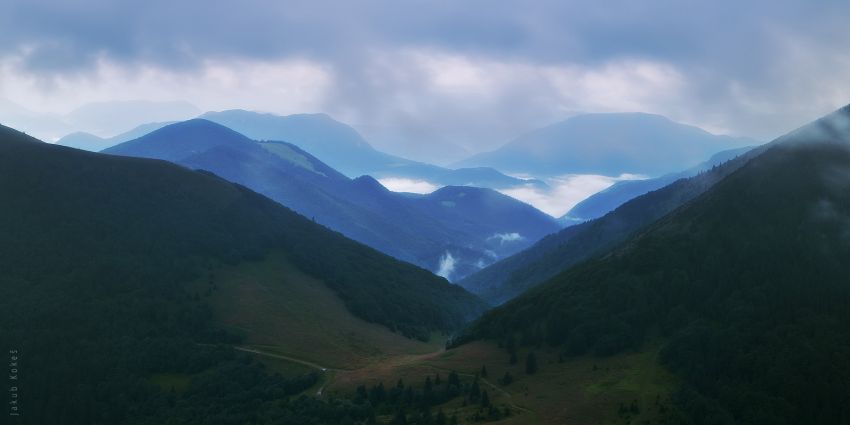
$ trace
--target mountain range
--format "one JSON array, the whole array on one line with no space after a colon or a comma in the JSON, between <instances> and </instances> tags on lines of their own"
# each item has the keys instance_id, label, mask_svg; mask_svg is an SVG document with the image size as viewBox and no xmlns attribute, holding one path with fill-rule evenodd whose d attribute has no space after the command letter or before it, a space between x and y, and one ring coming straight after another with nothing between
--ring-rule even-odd
<instances>
[{"instance_id":1,"label":"mountain range","mask_svg":"<svg viewBox=\"0 0 850 425\"><path fill-rule=\"evenodd\" d=\"M104 153L168 160L193 169L203 169L259 192L328 227L393 256L454 279L462 277L496 260L517 252L559 228L555 220L530 206L489 189L448 186L427 195L402 194L390 192L371 177L365 176L352 180L298 147L285 142L256 142L233 130L207 120L197 119L167 126L137 139L106 149Z\"/></svg>"},{"instance_id":2,"label":"mountain range","mask_svg":"<svg viewBox=\"0 0 850 425\"><path fill-rule=\"evenodd\" d=\"M147 123L183 120L196 116L201 112L193 105L183 101L147 101L143 100L113 101L86 103L67 113L35 112L0 96L0 123L25 131L45 141L52 142L74 133L87 133L108 139ZM105 142L96 143L93 147L103 146ZM84 139L92 139L87 135Z\"/></svg>"},{"instance_id":3,"label":"mountain range","mask_svg":"<svg viewBox=\"0 0 850 425\"><path fill-rule=\"evenodd\" d=\"M416 250L436 242L434 273L461 275L484 264L463 263L466 255L486 256L491 248L505 255L536 228L555 225L553 218L489 189L451 185L427 195L390 192L371 176L349 178L292 143L251 138L203 118L171 124L98 154L45 143L0 126L0 198L14 206L0 213L0 331L0 347L13 346L39 367L21 376L33 423L263 423L309 423L310 419L434 423L429 410L462 412L465 421L562 422L577 417L593 423L776 424L833 424L850 420L846 396L850 391L850 288L845 281L850 269L850 105L761 147L722 153L662 187L634 197L598 218L565 228L459 282L497 307L487 311L483 300L419 267L407 264L326 228L323 219L384 225L360 231ZM424 343L456 331L445 351ZM308 374L292 373L293 363L316 370ZM404 238L430 238L416 244Z\"/></svg>"},{"instance_id":4,"label":"mountain range","mask_svg":"<svg viewBox=\"0 0 850 425\"><path fill-rule=\"evenodd\" d=\"M454 169L413 161L384 153L373 148L356 130L323 114L302 114L283 116L240 110L204 113L202 117L234 129L256 140L273 140L290 142L350 177L369 175L397 190L429 191L444 186L470 186L490 188L509 193L533 190L535 197L522 199L534 202L539 196L550 197L558 193L541 179L510 177L491 167L464 167L462 162ZM636 146L641 149L659 140L672 146L670 166L682 170L696 154L682 154L697 148L713 152L723 146L732 145L747 140L712 135L696 128L675 123L662 117L646 114L587 114L574 117L562 123L538 130L504 147L507 151L512 145L523 151L530 149L543 155L545 162L557 157L575 156L575 152L598 145L609 155L600 161L617 164L614 169L592 170L596 173L620 176L634 170L615 160L630 157L638 161L648 161L648 157L627 146ZM565 225L598 216L634 196L657 188L695 171L705 164L698 164L687 171L672 173L640 182L629 179L618 184L559 219ZM105 139L88 133L72 133L59 140L59 144L95 151L102 150L159 128L168 123L148 123L128 132ZM559 175L577 170L556 165L548 172L541 172L540 164L530 164L524 156L508 153L509 170L522 175ZM574 152L568 155L558 149L570 149ZM581 162L593 162L582 156ZM626 130L611 133L614 128Z\"/></svg>"},{"instance_id":5,"label":"mountain range","mask_svg":"<svg viewBox=\"0 0 850 425\"><path fill-rule=\"evenodd\" d=\"M289 142L309 152L333 168L350 177L369 175L377 179L388 178L401 178L419 181L425 181L438 186L453 185L463 185L499 189L531 184L540 187L546 186L539 180L510 177L488 167L476 167L460 169L450 169L390 155L375 149L353 128L336 120L325 114L300 114L285 116L241 110L229 110L218 112L208 112L199 117L221 124L256 140L272 140Z\"/></svg>"},{"instance_id":6,"label":"mountain range","mask_svg":"<svg viewBox=\"0 0 850 425\"><path fill-rule=\"evenodd\" d=\"M155 122L140 125L126 132L107 138L103 138L93 134L85 132L77 132L71 133L59 139L55 144L93 152L98 152L121 143L138 138L167 125L174 123L172 120L171 122Z\"/></svg>"}]
</instances>

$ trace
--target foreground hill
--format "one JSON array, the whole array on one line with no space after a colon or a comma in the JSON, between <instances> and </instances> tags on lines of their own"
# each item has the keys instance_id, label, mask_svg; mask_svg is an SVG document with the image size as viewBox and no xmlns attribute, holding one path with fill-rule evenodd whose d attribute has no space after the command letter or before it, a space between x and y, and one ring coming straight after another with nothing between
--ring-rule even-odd
<instances>
[{"instance_id":1,"label":"foreground hill","mask_svg":"<svg viewBox=\"0 0 850 425\"><path fill-rule=\"evenodd\" d=\"M596 174L616 176L626 173L658 176L695 166L711 155L721 150L754 144L752 140L713 135L698 128L677 123L661 116L642 113L611 113L607 114L588 114L576 116L559 123L533 131L514 140L497 150L476 155L455 165L459 167L484 166L492 167L506 173L522 173L537 176L555 176L567 174Z\"/></svg>"},{"instance_id":2,"label":"foreground hill","mask_svg":"<svg viewBox=\"0 0 850 425\"><path fill-rule=\"evenodd\" d=\"M178 163L194 169L208 170L226 179L246 186L279 202L309 218L390 255L452 278L462 277L490 263L527 247L540 238L559 229L553 218L525 204L491 190L471 187L456 188L447 187L428 195L409 195L390 192L369 176L351 180L296 146L285 142L256 142L228 128L206 120L197 119L171 125L139 138L108 149L104 153L162 159Z\"/></svg>"},{"instance_id":3,"label":"foreground hill","mask_svg":"<svg viewBox=\"0 0 850 425\"><path fill-rule=\"evenodd\" d=\"M683 381L674 401L690 424L843 424L850 419L850 406L845 402L850 391L850 304L848 224L850 209L850 106L781 138L696 199L658 221L606 255L584 262L486 315L472 327L468 336L503 340L517 336L523 345L546 345L560 347L564 356L590 353L600 356L646 348L651 341L662 341L662 362Z\"/></svg>"},{"instance_id":4,"label":"foreground hill","mask_svg":"<svg viewBox=\"0 0 850 425\"><path fill-rule=\"evenodd\" d=\"M202 172L195 172L161 161L100 155L42 143L5 127L0 127L0 198L7 207L0 212L0 308L0 344L4 350L16 350L26 356L28 369L20 386L26 389L26 423L116 424L121 423L162 423L175 408L197 423L258 423L258 413L283 396L304 390L302 383L268 375L249 360L241 360L230 350L200 345L239 341L238 337L215 326L222 307L211 308L207 300L228 288L217 275L222 267L229 270L261 261L278 261L277 270L292 270L323 285L354 317L423 340L432 332L453 330L485 309L477 298L420 268L400 262L331 231L243 187ZM151 378L162 374L195 375L188 393L175 405L175 397L151 384ZM283 272L265 280L265 285L286 286L293 277ZM237 306L244 299L228 296L224 306ZM226 406L230 421L221 419ZM276 325L294 327L297 322Z\"/></svg>"}]
</instances>

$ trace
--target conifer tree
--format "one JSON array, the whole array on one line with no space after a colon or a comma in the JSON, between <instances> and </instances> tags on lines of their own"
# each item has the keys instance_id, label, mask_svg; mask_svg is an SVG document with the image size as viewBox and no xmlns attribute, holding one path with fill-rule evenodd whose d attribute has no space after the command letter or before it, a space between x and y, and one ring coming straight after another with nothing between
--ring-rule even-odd
<instances>
[{"instance_id":1,"label":"conifer tree","mask_svg":"<svg viewBox=\"0 0 850 425\"><path fill-rule=\"evenodd\" d=\"M475 401L479 399L481 392L480 393L480 388L477 377L473 382L473 383L470 390L470 400Z\"/></svg>"},{"instance_id":2,"label":"conifer tree","mask_svg":"<svg viewBox=\"0 0 850 425\"><path fill-rule=\"evenodd\" d=\"M526 358L526 373L530 375L536 373L538 369L537 359L533 352L529 352Z\"/></svg>"},{"instance_id":3,"label":"conifer tree","mask_svg":"<svg viewBox=\"0 0 850 425\"><path fill-rule=\"evenodd\" d=\"M447 425L447 418L443 411L441 409L436 416L435 419L435 425Z\"/></svg>"},{"instance_id":4,"label":"conifer tree","mask_svg":"<svg viewBox=\"0 0 850 425\"><path fill-rule=\"evenodd\" d=\"M448 380L448 385L451 386L455 386L460 387L460 380L458 375L456 372L452 371L449 375Z\"/></svg>"},{"instance_id":5,"label":"conifer tree","mask_svg":"<svg viewBox=\"0 0 850 425\"><path fill-rule=\"evenodd\" d=\"M490 402L487 390L483 390L481 398L481 407L484 408L490 407Z\"/></svg>"}]
</instances>

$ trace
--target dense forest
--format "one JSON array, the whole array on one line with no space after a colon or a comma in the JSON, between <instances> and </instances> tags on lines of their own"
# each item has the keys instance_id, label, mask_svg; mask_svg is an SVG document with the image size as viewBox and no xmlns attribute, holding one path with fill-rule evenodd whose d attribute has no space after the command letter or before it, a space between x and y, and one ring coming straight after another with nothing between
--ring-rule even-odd
<instances>
[{"instance_id":1,"label":"dense forest","mask_svg":"<svg viewBox=\"0 0 850 425\"><path fill-rule=\"evenodd\" d=\"M591 354L601 356L640 349L649 341L663 342L663 362L683 380L675 402L689 424L833 424L850 422L850 366L846 360L850 357L850 262L850 151L847 108L775 142L769 150L752 160L697 199L664 218L608 254L588 260L482 317L455 345L473 337L507 341L515 338L523 344L560 347L565 355Z\"/></svg>"},{"instance_id":2,"label":"dense forest","mask_svg":"<svg viewBox=\"0 0 850 425\"><path fill-rule=\"evenodd\" d=\"M397 261L328 230L248 190L208 174L191 171L160 161L112 157L48 145L0 126L0 195L6 206L0 213L0 348L17 351L20 359L20 395L28 424L92 424L157 423L164 402L198 423L240 424L253 422L257 406L270 403L282 410L281 417L322 409L349 409L330 403L304 399L280 406L277 401L310 385L312 377L286 378L261 372L261 366L216 344L235 342L235 337L212 327L210 308L186 283L198 280L219 264L234 264L260 258L272 250L281 250L297 267L324 280L354 314L412 337L427 338L429 332L454 330L484 306L475 297L424 270ZM158 389L149 378L156 374L201 375L178 401Z\"/></svg>"}]
</instances>

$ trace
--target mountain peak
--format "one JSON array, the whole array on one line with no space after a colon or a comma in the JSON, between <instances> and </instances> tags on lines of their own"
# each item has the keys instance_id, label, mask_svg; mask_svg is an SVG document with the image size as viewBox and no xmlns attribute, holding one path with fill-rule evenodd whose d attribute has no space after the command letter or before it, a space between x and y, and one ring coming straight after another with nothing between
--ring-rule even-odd
<instances>
[{"instance_id":1,"label":"mountain peak","mask_svg":"<svg viewBox=\"0 0 850 425\"><path fill-rule=\"evenodd\" d=\"M151 133L182 131L191 130L200 131L217 132L237 134L243 137L242 135L227 127L207 119L199 118L194 118L192 119L174 123L161 128Z\"/></svg>"},{"instance_id":2,"label":"mountain peak","mask_svg":"<svg viewBox=\"0 0 850 425\"><path fill-rule=\"evenodd\" d=\"M373 177L368 175L362 175L352 180L353 184L357 187L362 188L384 192L389 192L389 190Z\"/></svg>"},{"instance_id":3,"label":"mountain peak","mask_svg":"<svg viewBox=\"0 0 850 425\"><path fill-rule=\"evenodd\" d=\"M377 151L352 127L339 121L324 113L300 114L282 116L269 113L261 113L243 110L230 110L226 111L205 113L201 117L229 127L255 140L266 141L283 141L291 143L308 152L335 169L350 177L373 173L377 170L385 169L396 163L415 164L415 163Z\"/></svg>"},{"instance_id":4,"label":"mountain peak","mask_svg":"<svg viewBox=\"0 0 850 425\"><path fill-rule=\"evenodd\" d=\"M136 139L103 150L104 153L164 159L170 161L177 161L190 155L218 146L240 144L254 144L252 140L237 132L217 123L204 119L197 118L168 125Z\"/></svg>"}]
</instances>

